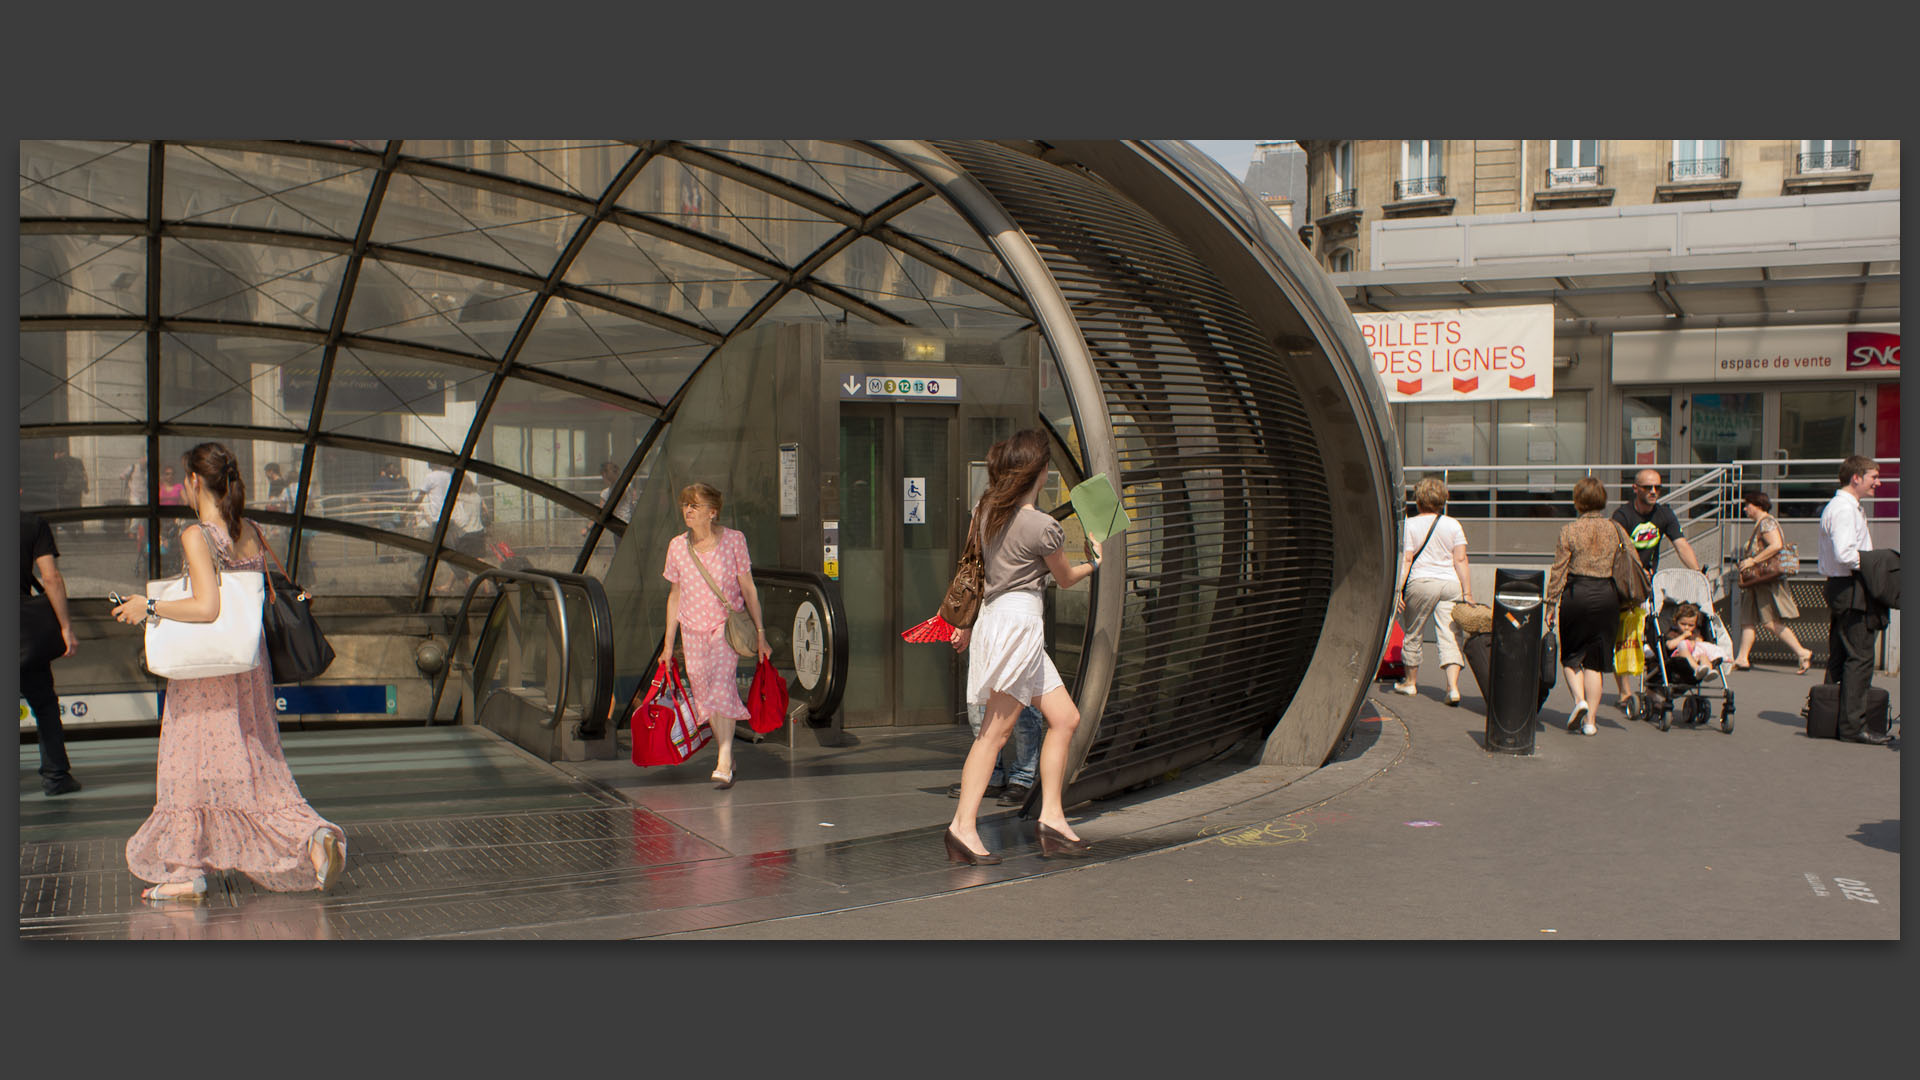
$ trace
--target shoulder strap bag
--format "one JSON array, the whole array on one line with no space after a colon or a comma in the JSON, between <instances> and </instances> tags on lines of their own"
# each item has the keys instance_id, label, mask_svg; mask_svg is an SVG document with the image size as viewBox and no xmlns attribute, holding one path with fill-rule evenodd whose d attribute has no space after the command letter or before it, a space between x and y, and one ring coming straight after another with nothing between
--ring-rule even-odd
<instances>
[{"instance_id":1,"label":"shoulder strap bag","mask_svg":"<svg viewBox=\"0 0 1920 1080\"><path fill-rule=\"evenodd\" d=\"M292 582L256 523L251 523L260 545L275 568L264 575L267 592L263 620L269 658L275 683L297 683L318 677L328 668L335 655L311 612L309 594Z\"/></svg>"},{"instance_id":2,"label":"shoulder strap bag","mask_svg":"<svg viewBox=\"0 0 1920 1080\"><path fill-rule=\"evenodd\" d=\"M1797 548L1793 545L1787 544L1772 556L1738 572L1738 583L1741 588L1749 589L1767 584L1797 572L1798 566ZM1749 550L1760 550L1761 538L1766 521L1775 521L1775 528L1779 528L1776 520L1770 517L1756 524L1754 533L1749 543ZM1784 543L1784 531L1781 535Z\"/></svg>"},{"instance_id":3,"label":"shoulder strap bag","mask_svg":"<svg viewBox=\"0 0 1920 1080\"><path fill-rule=\"evenodd\" d=\"M938 617L956 629L970 628L977 618L984 594L984 562L978 534L980 509L977 505L970 522L968 535L954 575L937 613Z\"/></svg>"},{"instance_id":4,"label":"shoulder strap bag","mask_svg":"<svg viewBox=\"0 0 1920 1080\"><path fill-rule=\"evenodd\" d=\"M1646 602L1650 592L1650 577L1636 551L1629 545L1626 530L1615 521L1608 519L1613 528L1617 544L1612 566L1612 579L1620 600L1622 607L1636 607Z\"/></svg>"},{"instance_id":5,"label":"shoulder strap bag","mask_svg":"<svg viewBox=\"0 0 1920 1080\"><path fill-rule=\"evenodd\" d=\"M1412 568L1427 545L1436 529L1442 515L1436 514L1434 522L1413 557L1408 564L1407 579L1402 582L1400 592L1403 599L1411 578Z\"/></svg>"},{"instance_id":6,"label":"shoulder strap bag","mask_svg":"<svg viewBox=\"0 0 1920 1080\"><path fill-rule=\"evenodd\" d=\"M729 600L714 579L695 550L693 537L690 531L686 538L689 557L714 593L723 609L727 610L725 625L725 635L728 645L742 658L752 658L758 655L758 632L750 615L743 610L732 610Z\"/></svg>"},{"instance_id":7,"label":"shoulder strap bag","mask_svg":"<svg viewBox=\"0 0 1920 1080\"><path fill-rule=\"evenodd\" d=\"M220 612L212 623L197 623L163 618L146 625L144 638L145 666L154 674L170 680L206 678L252 670L261 656L264 588L263 575L257 571L222 571L216 553L213 566L220 598ZM178 577L149 581L146 595L159 602L192 598L191 578L184 569Z\"/></svg>"}]
</instances>

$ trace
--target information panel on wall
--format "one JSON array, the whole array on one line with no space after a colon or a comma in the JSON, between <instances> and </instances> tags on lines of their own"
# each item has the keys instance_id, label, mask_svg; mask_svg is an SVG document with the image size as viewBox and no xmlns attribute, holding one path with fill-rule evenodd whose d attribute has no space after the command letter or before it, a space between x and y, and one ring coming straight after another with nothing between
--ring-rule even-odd
<instances>
[{"instance_id":1,"label":"information panel on wall","mask_svg":"<svg viewBox=\"0 0 1920 1080\"><path fill-rule=\"evenodd\" d=\"M1354 313L1389 404L1471 401L1553 397L1553 305L1519 305L1507 307L1386 312Z\"/></svg>"}]
</instances>

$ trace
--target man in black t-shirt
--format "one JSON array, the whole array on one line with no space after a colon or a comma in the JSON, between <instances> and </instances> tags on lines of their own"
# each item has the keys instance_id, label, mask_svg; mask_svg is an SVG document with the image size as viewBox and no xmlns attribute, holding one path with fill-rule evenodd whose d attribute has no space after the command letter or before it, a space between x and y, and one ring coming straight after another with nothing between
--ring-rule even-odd
<instances>
[{"instance_id":1,"label":"man in black t-shirt","mask_svg":"<svg viewBox=\"0 0 1920 1080\"><path fill-rule=\"evenodd\" d=\"M1636 474L1633 489L1633 498L1620 505L1611 516L1624 529L1650 575L1657 570L1661 537L1669 539L1682 563L1695 572L1702 570L1697 556L1684 535L1677 517L1671 508L1659 502L1663 481L1661 474L1655 469L1643 469ZM1615 681L1620 700L1624 702L1629 693L1628 677L1615 672Z\"/></svg>"},{"instance_id":2,"label":"man in black t-shirt","mask_svg":"<svg viewBox=\"0 0 1920 1080\"><path fill-rule=\"evenodd\" d=\"M29 705L37 726L41 776L44 794L54 796L79 791L82 785L70 774L56 690L49 663L21 667L20 692ZM23 601L29 596L36 578L57 617L67 656L72 654L78 644L72 630L64 581L56 565L58 551L52 529L35 514L21 510L21 588Z\"/></svg>"}]
</instances>

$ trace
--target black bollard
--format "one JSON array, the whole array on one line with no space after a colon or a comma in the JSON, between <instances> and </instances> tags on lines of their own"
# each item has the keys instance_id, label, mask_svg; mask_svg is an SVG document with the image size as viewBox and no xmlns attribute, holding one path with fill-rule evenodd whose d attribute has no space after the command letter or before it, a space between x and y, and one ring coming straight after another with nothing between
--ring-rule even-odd
<instances>
[{"instance_id":1,"label":"black bollard","mask_svg":"<svg viewBox=\"0 0 1920 1080\"><path fill-rule=\"evenodd\" d=\"M1534 751L1535 721L1541 703L1540 684L1544 581L1543 571L1496 569L1489 681L1493 684L1487 698L1486 749L1490 752L1530 754Z\"/></svg>"}]
</instances>

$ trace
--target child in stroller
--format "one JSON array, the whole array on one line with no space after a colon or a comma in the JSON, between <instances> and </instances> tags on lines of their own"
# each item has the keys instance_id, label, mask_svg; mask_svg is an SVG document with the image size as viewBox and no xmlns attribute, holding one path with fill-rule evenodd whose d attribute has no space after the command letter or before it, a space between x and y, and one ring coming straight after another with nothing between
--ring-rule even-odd
<instances>
[{"instance_id":1,"label":"child in stroller","mask_svg":"<svg viewBox=\"0 0 1920 1080\"><path fill-rule=\"evenodd\" d=\"M1704 577L1688 570L1657 572L1651 586L1654 613L1646 636L1648 657L1640 715L1663 731L1668 731L1677 711L1680 724L1702 724L1710 718L1712 697L1721 699L1721 730L1730 734L1734 727L1734 695L1726 680L1727 661L1731 654L1731 640L1720 621L1714 617Z\"/></svg>"}]
</instances>

